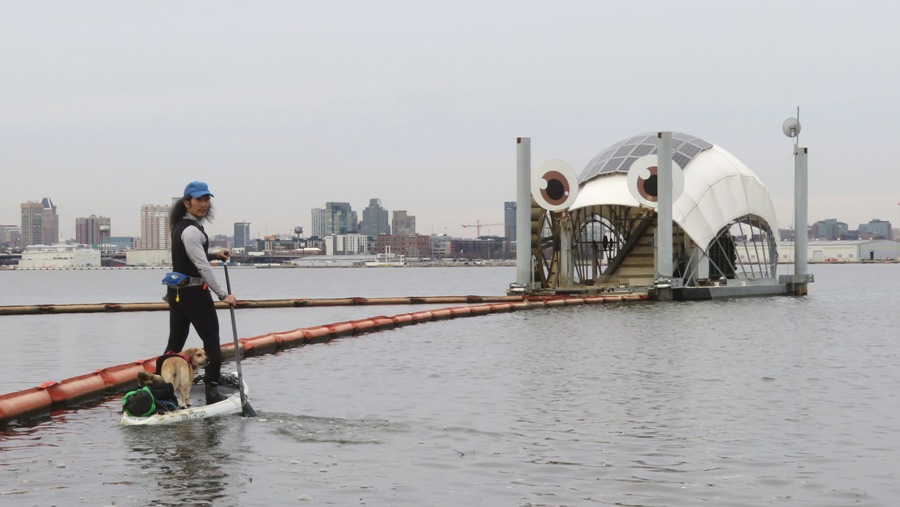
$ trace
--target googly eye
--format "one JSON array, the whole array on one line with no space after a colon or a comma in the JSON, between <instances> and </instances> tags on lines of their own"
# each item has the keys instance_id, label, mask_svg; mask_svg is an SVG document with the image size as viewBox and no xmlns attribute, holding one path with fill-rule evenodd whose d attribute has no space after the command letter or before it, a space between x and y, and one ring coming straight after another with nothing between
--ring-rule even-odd
<instances>
[{"instance_id":1,"label":"googly eye","mask_svg":"<svg viewBox=\"0 0 900 507\"><path fill-rule=\"evenodd\" d=\"M641 204L650 207L657 207L659 191L658 170L658 159L656 154L641 157L634 161L627 175L627 183L630 194ZM684 186L683 170L673 159L672 164L672 188L673 202L677 200L683 192Z\"/></svg>"},{"instance_id":2,"label":"googly eye","mask_svg":"<svg viewBox=\"0 0 900 507\"><path fill-rule=\"evenodd\" d=\"M543 162L536 167L532 174L531 189L532 196L541 207L550 211L559 211L567 208L574 202L578 189L577 175L572 167L562 160L552 159Z\"/></svg>"}]
</instances>

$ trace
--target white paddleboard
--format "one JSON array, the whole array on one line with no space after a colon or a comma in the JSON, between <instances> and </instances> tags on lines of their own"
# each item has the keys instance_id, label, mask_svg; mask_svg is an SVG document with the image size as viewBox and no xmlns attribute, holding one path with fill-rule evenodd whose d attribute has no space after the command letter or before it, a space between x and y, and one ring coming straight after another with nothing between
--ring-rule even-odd
<instances>
[{"instance_id":1,"label":"white paddleboard","mask_svg":"<svg viewBox=\"0 0 900 507\"><path fill-rule=\"evenodd\" d=\"M242 413L242 405L240 392L237 388L231 387L220 382L219 391L226 393L226 398L219 402L207 405L192 406L187 408L144 417L136 417L123 412L120 418L120 425L125 426L148 425L163 425L224 415ZM193 402L202 401L205 397L204 384L194 384L191 397ZM243 382L244 395L249 399L249 394L246 382ZM233 376L235 385L238 374L234 373L224 374Z\"/></svg>"}]
</instances>

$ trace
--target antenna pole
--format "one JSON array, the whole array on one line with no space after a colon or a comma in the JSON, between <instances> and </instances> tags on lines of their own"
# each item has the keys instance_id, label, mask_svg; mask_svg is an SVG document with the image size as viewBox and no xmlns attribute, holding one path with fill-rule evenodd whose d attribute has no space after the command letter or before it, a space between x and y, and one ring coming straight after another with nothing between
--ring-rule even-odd
<instances>
[{"instance_id":1,"label":"antenna pole","mask_svg":"<svg viewBox=\"0 0 900 507\"><path fill-rule=\"evenodd\" d=\"M807 211L808 159L808 148L796 148L795 161L795 218L796 222L795 241L795 275L807 275L808 238L807 231Z\"/></svg>"},{"instance_id":2,"label":"antenna pole","mask_svg":"<svg viewBox=\"0 0 900 507\"><path fill-rule=\"evenodd\" d=\"M797 109L797 118L789 118L783 123L782 128L784 134L793 139L794 143L793 151L795 166L794 195L794 214L795 220L794 243L794 273L791 284L794 295L807 295L807 284L812 280L812 276L807 273L808 251L808 148L799 146L799 135L801 128L799 120L799 105Z\"/></svg>"}]
</instances>

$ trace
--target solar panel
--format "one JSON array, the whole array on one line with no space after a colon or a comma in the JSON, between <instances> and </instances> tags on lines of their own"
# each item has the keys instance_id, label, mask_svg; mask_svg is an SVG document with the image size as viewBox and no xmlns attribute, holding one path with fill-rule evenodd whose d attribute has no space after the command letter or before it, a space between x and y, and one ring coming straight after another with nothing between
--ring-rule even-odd
<instances>
[{"instance_id":1,"label":"solar panel","mask_svg":"<svg viewBox=\"0 0 900 507\"><path fill-rule=\"evenodd\" d=\"M618 142L602 151L589 162L579 177L579 183L583 183L599 175L617 172L627 173L634 161L639 157L656 153L657 133L645 133ZM672 138L673 160L684 169L700 153L712 147L712 144L697 137L678 132L672 132Z\"/></svg>"},{"instance_id":2,"label":"solar panel","mask_svg":"<svg viewBox=\"0 0 900 507\"><path fill-rule=\"evenodd\" d=\"M700 153L701 148L697 146L690 143L686 143L677 151L679 151L688 157L693 157Z\"/></svg>"},{"instance_id":3,"label":"solar panel","mask_svg":"<svg viewBox=\"0 0 900 507\"><path fill-rule=\"evenodd\" d=\"M690 162L692 158L689 158L683 154L679 152L674 152L672 157L674 162L676 162L679 166L683 168L687 166Z\"/></svg>"},{"instance_id":4,"label":"solar panel","mask_svg":"<svg viewBox=\"0 0 900 507\"><path fill-rule=\"evenodd\" d=\"M631 144L627 144L623 146L622 146L618 149L617 149L613 155L613 157L620 157L628 155L632 150L635 146Z\"/></svg>"},{"instance_id":5,"label":"solar panel","mask_svg":"<svg viewBox=\"0 0 900 507\"><path fill-rule=\"evenodd\" d=\"M621 161L621 159L609 159L605 161L605 162L602 168L597 172L614 172L616 167Z\"/></svg>"},{"instance_id":6,"label":"solar panel","mask_svg":"<svg viewBox=\"0 0 900 507\"><path fill-rule=\"evenodd\" d=\"M653 147L645 144L636 146L634 150L631 155L638 157L650 154L653 149Z\"/></svg>"}]
</instances>

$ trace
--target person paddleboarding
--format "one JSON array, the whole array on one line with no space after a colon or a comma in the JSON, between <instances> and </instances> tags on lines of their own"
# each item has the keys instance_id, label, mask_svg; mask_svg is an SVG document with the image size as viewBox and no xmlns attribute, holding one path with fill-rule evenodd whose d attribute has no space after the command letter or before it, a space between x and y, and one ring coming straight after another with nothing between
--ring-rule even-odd
<instances>
[{"instance_id":1,"label":"person paddleboarding","mask_svg":"<svg viewBox=\"0 0 900 507\"><path fill-rule=\"evenodd\" d=\"M170 310L170 325L168 342L165 354L180 353L184 347L192 325L202 341L208 360L204 374L206 403L213 404L226 398L218 389L221 372L222 356L220 344L219 323L211 293L232 307L236 304L236 298L218 282L209 261L216 260L228 261L232 253L227 247L210 253L208 237L203 228L203 222L213 218L212 196L207 184L199 181L192 181L185 187L182 198L173 204L169 216L169 224L171 228L171 248L173 275L183 275L182 283L175 286L168 286L166 297Z\"/></svg>"}]
</instances>

